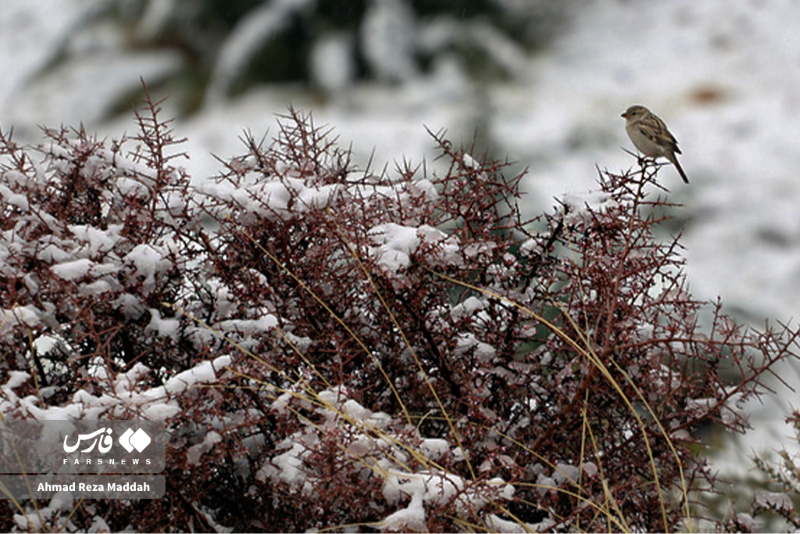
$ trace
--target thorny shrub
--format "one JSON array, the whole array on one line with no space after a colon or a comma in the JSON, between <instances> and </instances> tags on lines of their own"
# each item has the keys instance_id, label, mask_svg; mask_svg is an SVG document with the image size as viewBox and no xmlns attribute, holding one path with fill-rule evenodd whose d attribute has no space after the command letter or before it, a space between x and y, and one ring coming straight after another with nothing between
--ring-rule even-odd
<instances>
[{"instance_id":1,"label":"thorny shrub","mask_svg":"<svg viewBox=\"0 0 800 534\"><path fill-rule=\"evenodd\" d=\"M797 445L793 445L792 450L785 448L777 451L778 459L755 456L754 460L760 473L766 476L769 488L757 492L751 503L751 514L741 512L729 520L729 528L747 532L757 532L762 525L753 518L761 516L766 518L763 521L771 531L786 531L800 529L800 516L791 497L800 494L800 457L797 453ZM795 410L786 420L794 429L794 443L800 443L800 411Z\"/></svg>"},{"instance_id":2,"label":"thorny shrub","mask_svg":"<svg viewBox=\"0 0 800 534\"><path fill-rule=\"evenodd\" d=\"M443 158L431 169L406 165L390 175L357 171L329 133L293 109L279 121L278 135L270 141L245 136L246 153L225 163L220 177L195 187L174 163L176 139L150 99L138 119L140 135L109 144L80 131L45 131L46 143L34 148L16 146L10 134L0 136L0 275L1 307L0 409L4 418L167 418L171 434L165 498L154 501L82 501L71 505L7 501L0 529L87 529L289 531L357 526L364 530L670 530L693 527L695 491L715 487L708 465L693 450L695 428L714 421L736 432L748 428L740 403L763 392L762 380L776 362L796 356L797 331L786 327L747 330L722 313L720 304L695 301L686 289L679 238L664 243L653 235L674 208L654 180L658 168L649 162L622 174L603 172L596 193L564 200L550 213L525 221L518 208L520 176L507 177L505 163L478 160L434 134Z\"/></svg>"}]
</instances>

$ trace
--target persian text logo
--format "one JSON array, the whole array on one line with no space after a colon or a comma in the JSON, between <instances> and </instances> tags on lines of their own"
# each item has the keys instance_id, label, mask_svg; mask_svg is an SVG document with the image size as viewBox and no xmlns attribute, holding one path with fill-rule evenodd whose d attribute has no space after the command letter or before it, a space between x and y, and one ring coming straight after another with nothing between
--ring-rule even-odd
<instances>
[{"instance_id":1,"label":"persian text logo","mask_svg":"<svg viewBox=\"0 0 800 534\"><path fill-rule=\"evenodd\" d=\"M87 443L91 442L86 448L81 450L82 453L92 453L97 446L97 451L103 454L109 452L113 445L112 430L110 427L104 427L87 434L79 434L76 442L72 445L68 445L70 436L66 436L64 440L63 448L65 452L69 453L76 452L83 442ZM134 432L130 427L118 438L118 442L129 454L135 449L140 453L146 449L151 442L151 438L141 427Z\"/></svg>"}]
</instances>

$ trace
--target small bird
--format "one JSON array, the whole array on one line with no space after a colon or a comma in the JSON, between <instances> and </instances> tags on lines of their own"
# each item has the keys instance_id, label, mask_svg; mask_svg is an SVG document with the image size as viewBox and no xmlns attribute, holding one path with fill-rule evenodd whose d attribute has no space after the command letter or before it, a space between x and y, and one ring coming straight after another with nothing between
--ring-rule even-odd
<instances>
[{"instance_id":1,"label":"small bird","mask_svg":"<svg viewBox=\"0 0 800 534\"><path fill-rule=\"evenodd\" d=\"M621 115L626 121L626 132L636 148L647 157L656 158L663 156L675 166L684 182L688 185L689 181L678 160L676 154L681 154L677 140L669 131L665 123L648 109L640 105L632 105Z\"/></svg>"}]
</instances>

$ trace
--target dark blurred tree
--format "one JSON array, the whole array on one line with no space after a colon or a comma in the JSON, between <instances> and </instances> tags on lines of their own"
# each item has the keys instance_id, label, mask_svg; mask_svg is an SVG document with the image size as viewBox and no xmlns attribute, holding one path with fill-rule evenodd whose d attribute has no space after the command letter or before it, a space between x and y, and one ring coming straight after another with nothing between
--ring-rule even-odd
<instances>
[{"instance_id":1,"label":"dark blurred tree","mask_svg":"<svg viewBox=\"0 0 800 534\"><path fill-rule=\"evenodd\" d=\"M169 4L153 0L132 0L107 7L99 19L113 18L122 25L130 47L178 50L186 60L183 70L161 82L189 113L208 98L232 98L256 85L268 83L305 83L327 96L361 82L373 80L395 84L434 72L443 61L457 66L468 78L489 81L519 77L525 56L543 45L563 27L578 0L557 2L500 0L308 0L293 2L245 0L178 0Z\"/></svg>"}]
</instances>

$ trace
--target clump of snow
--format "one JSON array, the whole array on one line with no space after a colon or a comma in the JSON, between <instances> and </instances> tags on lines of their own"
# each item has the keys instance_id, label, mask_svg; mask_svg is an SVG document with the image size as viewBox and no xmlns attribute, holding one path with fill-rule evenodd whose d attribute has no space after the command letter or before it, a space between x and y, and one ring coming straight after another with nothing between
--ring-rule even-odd
<instances>
[{"instance_id":1,"label":"clump of snow","mask_svg":"<svg viewBox=\"0 0 800 534\"><path fill-rule=\"evenodd\" d=\"M449 236L443 232L428 225L422 225L418 227L406 226L394 223L384 223L370 229L369 236L375 245L372 249L372 254L383 267L391 272L398 273L410 266L412 257L419 249L422 244L441 246L439 257L441 261L446 262L455 260L455 252L458 247L454 240L454 236Z\"/></svg>"},{"instance_id":2,"label":"clump of snow","mask_svg":"<svg viewBox=\"0 0 800 534\"><path fill-rule=\"evenodd\" d=\"M231 364L231 356L222 356L212 361L207 361L201 362L194 367L180 373L168 380L163 389L168 393L179 393L197 384L210 383L214 383L219 373Z\"/></svg>"},{"instance_id":3,"label":"clump of snow","mask_svg":"<svg viewBox=\"0 0 800 534\"><path fill-rule=\"evenodd\" d=\"M54 265L51 269L55 275L64 280L74 280L87 276L96 263L88 259L79 259L77 260Z\"/></svg>"},{"instance_id":4,"label":"clump of snow","mask_svg":"<svg viewBox=\"0 0 800 534\"><path fill-rule=\"evenodd\" d=\"M142 284L142 288L146 293L152 291L156 286L156 277L167 271L173 264L166 258L163 252L158 250L153 246L149 244L140 244L133 248L123 259L126 264L132 267L130 275L132 279L140 279Z\"/></svg>"},{"instance_id":5,"label":"clump of snow","mask_svg":"<svg viewBox=\"0 0 800 534\"><path fill-rule=\"evenodd\" d=\"M473 296L471 296L466 299L452 308L450 313L452 318L455 320L473 316L479 311L484 309L487 305L486 301Z\"/></svg>"},{"instance_id":6,"label":"clump of snow","mask_svg":"<svg viewBox=\"0 0 800 534\"><path fill-rule=\"evenodd\" d=\"M418 493L414 493L408 506L389 515L378 524L378 528L385 530L390 530L398 532L427 532L426 513L423 504L422 496Z\"/></svg>"},{"instance_id":7,"label":"clump of snow","mask_svg":"<svg viewBox=\"0 0 800 534\"><path fill-rule=\"evenodd\" d=\"M144 314L147 310L140 298L135 295L125 292L113 301L113 306L121 312L126 319L131 320L136 320Z\"/></svg>"},{"instance_id":8,"label":"clump of snow","mask_svg":"<svg viewBox=\"0 0 800 534\"><path fill-rule=\"evenodd\" d=\"M376 246L374 253L379 263L383 265L387 270L397 272L408 267L411 261L410 257L419 245L421 240L417 228L404 226L394 223L386 223L372 228L369 233Z\"/></svg>"},{"instance_id":9,"label":"clump of snow","mask_svg":"<svg viewBox=\"0 0 800 534\"><path fill-rule=\"evenodd\" d=\"M35 394L20 399L13 391L31 378L27 373L11 373L8 380L0 389L4 394L4 399L0 404L0 415L8 417L14 414L14 418L21 417L26 414L36 420L54 420L95 419L101 416L113 418L135 413L148 420L163 420L180 412L181 408L177 403L177 396L189 388L202 384L211 384L217 381L219 374L232 363L230 356L221 356L212 361L205 361L169 379L164 386L142 389L138 385L140 381L150 370L139 362L125 373L119 373L112 382L103 387L95 386L94 391L79 390L73 395L72 403L66 406L54 406L40 407L40 399Z\"/></svg>"},{"instance_id":10,"label":"clump of snow","mask_svg":"<svg viewBox=\"0 0 800 534\"><path fill-rule=\"evenodd\" d=\"M70 225L69 228L77 242L85 243L84 248L79 254L85 253L90 257L95 257L100 254L111 251L120 239L120 232L122 229L122 225L116 224L111 224L106 230L101 230L93 226L81 225Z\"/></svg>"},{"instance_id":11,"label":"clump of snow","mask_svg":"<svg viewBox=\"0 0 800 534\"><path fill-rule=\"evenodd\" d=\"M553 478L557 485L562 485L567 484L574 485L578 485L580 470L576 467L572 465L560 462L558 462L555 467L553 474Z\"/></svg>"},{"instance_id":12,"label":"clump of snow","mask_svg":"<svg viewBox=\"0 0 800 534\"><path fill-rule=\"evenodd\" d=\"M402 530L406 528L426 528L426 506L453 506L457 513L466 515L469 511L482 510L488 503L512 499L516 488L499 478L478 482L467 480L459 475L441 470L436 462L463 460L463 452L444 438L421 438L394 417L366 409L342 388L333 388L313 394L318 401L312 404L299 393L291 392L283 393L271 408L285 414L288 405L298 402L324 416L326 423L320 426L307 423L305 427L279 444L277 448L283 451L261 466L257 474L259 481L271 480L305 488L313 487L318 477L306 463L323 440L322 433L336 432L342 441L337 448L343 445L350 455L350 460L361 469L365 465L376 465L376 469L363 471L382 478L382 495L389 505L399 507L385 517L379 524L380 528L388 530ZM417 460L425 459L417 470L408 470L411 455Z\"/></svg>"},{"instance_id":13,"label":"clump of snow","mask_svg":"<svg viewBox=\"0 0 800 534\"><path fill-rule=\"evenodd\" d=\"M178 319L172 318L167 319L163 318L161 312L158 310L151 308L150 310L151 318L150 322L145 329L146 332L154 332L160 337L166 337L177 338L180 325L180 321Z\"/></svg>"},{"instance_id":14,"label":"clump of snow","mask_svg":"<svg viewBox=\"0 0 800 534\"><path fill-rule=\"evenodd\" d=\"M595 463L591 462L584 462L581 467L584 474L590 478L597 476L600 472L598 467Z\"/></svg>"},{"instance_id":15,"label":"clump of snow","mask_svg":"<svg viewBox=\"0 0 800 534\"><path fill-rule=\"evenodd\" d=\"M206 435L203 441L190 447L186 452L187 462L190 465L197 465L200 461L202 454L210 450L218 443L222 440L222 436L215 431L209 431Z\"/></svg>"},{"instance_id":16,"label":"clump of snow","mask_svg":"<svg viewBox=\"0 0 800 534\"><path fill-rule=\"evenodd\" d=\"M736 524L742 526L744 532L760 532L760 526L758 522L749 514L745 513L738 513L736 516Z\"/></svg>"},{"instance_id":17,"label":"clump of snow","mask_svg":"<svg viewBox=\"0 0 800 534\"><path fill-rule=\"evenodd\" d=\"M300 442L290 442L290 450L275 457L271 461L278 470L266 471L262 472L262 480L265 475L277 475L279 479L293 486L301 485L305 481L306 476L303 470L303 457L308 454L306 447Z\"/></svg>"},{"instance_id":18,"label":"clump of snow","mask_svg":"<svg viewBox=\"0 0 800 534\"><path fill-rule=\"evenodd\" d=\"M754 506L757 508L774 510L784 514L790 514L794 513L794 505L791 498L787 493L779 492L762 491L757 491Z\"/></svg>"},{"instance_id":19,"label":"clump of snow","mask_svg":"<svg viewBox=\"0 0 800 534\"><path fill-rule=\"evenodd\" d=\"M471 333L465 333L459 335L457 342L456 353L460 355L465 353L472 352L478 362L485 363L489 362L496 356L497 352L495 347L479 340Z\"/></svg>"},{"instance_id":20,"label":"clump of snow","mask_svg":"<svg viewBox=\"0 0 800 534\"><path fill-rule=\"evenodd\" d=\"M278 324L278 319L272 314L266 313L257 319L232 319L221 321L215 326L222 332L234 332L246 335L252 335L272 331Z\"/></svg>"},{"instance_id":21,"label":"clump of snow","mask_svg":"<svg viewBox=\"0 0 800 534\"><path fill-rule=\"evenodd\" d=\"M563 203L565 211L564 223L569 226L583 223L587 223L590 219L589 210L594 213L603 213L616 207L616 202L611 199L608 194L598 189L590 189L582 192L576 191L571 191L564 194L561 199Z\"/></svg>"},{"instance_id":22,"label":"clump of snow","mask_svg":"<svg viewBox=\"0 0 800 534\"><path fill-rule=\"evenodd\" d=\"M442 458L450 452L450 444L446 440L437 438L426 438L428 439L423 439L420 445L420 451L426 458L435 462Z\"/></svg>"},{"instance_id":23,"label":"clump of snow","mask_svg":"<svg viewBox=\"0 0 800 534\"><path fill-rule=\"evenodd\" d=\"M7 204L18 209L23 212L27 212L29 209L29 205L27 197L21 194L15 193L9 188L1 183L0 186L0 195Z\"/></svg>"},{"instance_id":24,"label":"clump of snow","mask_svg":"<svg viewBox=\"0 0 800 534\"><path fill-rule=\"evenodd\" d=\"M347 399L342 406L342 414L349 419L357 421L366 421L373 417L374 412L364 407L359 403L352 399Z\"/></svg>"}]
</instances>

